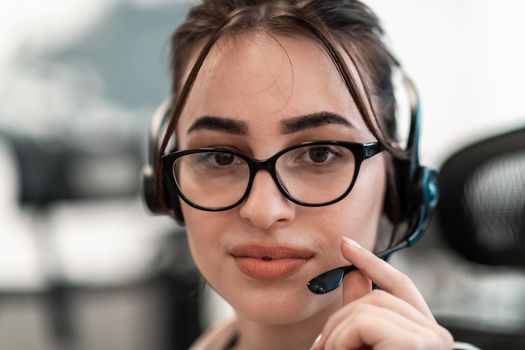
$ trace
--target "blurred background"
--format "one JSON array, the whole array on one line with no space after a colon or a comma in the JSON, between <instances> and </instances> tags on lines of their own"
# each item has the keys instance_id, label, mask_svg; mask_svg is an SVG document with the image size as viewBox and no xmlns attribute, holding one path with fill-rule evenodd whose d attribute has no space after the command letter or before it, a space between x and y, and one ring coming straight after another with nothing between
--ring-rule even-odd
<instances>
[{"instance_id":1,"label":"blurred background","mask_svg":"<svg viewBox=\"0 0 525 350\"><path fill-rule=\"evenodd\" d=\"M201 330L231 315L231 309L202 283L189 257L184 231L167 218L147 216L139 196L139 173L144 162L147 127L155 108L169 94L169 36L195 1L155 0L45 0L0 1L0 350L80 349L85 350L186 349ZM522 44L525 25L521 17L525 3L513 0L429 0L367 1L383 21L391 45L421 93L424 120L421 156L423 163L442 169L443 200L441 209L418 247L396 255L391 262L412 277L439 319L452 329L458 339L475 342L487 349L525 349L525 126L525 48Z\"/></svg>"}]
</instances>

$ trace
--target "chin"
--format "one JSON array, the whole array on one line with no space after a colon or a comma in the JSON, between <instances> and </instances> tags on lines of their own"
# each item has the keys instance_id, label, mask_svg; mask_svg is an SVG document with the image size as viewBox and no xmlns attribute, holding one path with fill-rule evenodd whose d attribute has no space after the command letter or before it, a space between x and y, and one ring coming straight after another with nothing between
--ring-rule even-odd
<instances>
[{"instance_id":1,"label":"chin","mask_svg":"<svg viewBox=\"0 0 525 350\"><path fill-rule=\"evenodd\" d=\"M270 325L278 325L296 323L307 319L327 308L335 302L340 302L341 298L339 293L332 293L322 296L315 295L309 292L306 287L300 288L297 286L290 288L268 285L263 287L243 289L239 288L235 294L226 295L225 298L232 306L235 310L237 314L253 322Z\"/></svg>"}]
</instances>

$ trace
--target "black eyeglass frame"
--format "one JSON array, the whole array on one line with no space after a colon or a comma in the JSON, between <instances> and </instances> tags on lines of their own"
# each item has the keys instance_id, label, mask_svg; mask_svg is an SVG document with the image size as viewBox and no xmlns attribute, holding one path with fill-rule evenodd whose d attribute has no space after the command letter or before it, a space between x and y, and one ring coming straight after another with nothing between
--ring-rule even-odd
<instances>
[{"instance_id":1,"label":"black eyeglass frame","mask_svg":"<svg viewBox=\"0 0 525 350\"><path fill-rule=\"evenodd\" d=\"M168 183L172 188L174 187L176 195L186 202L190 206L200 210L213 212L224 211L234 208L244 202L249 195L256 175L260 170L266 170L271 176L280 191L287 199L296 204L309 207L316 207L325 206L336 203L344 198L350 193L356 182L362 162L367 159L377 155L385 149L379 142L359 143L343 141L327 140L320 141L309 141L293 145L281 150L265 160L257 160L231 149L223 148L198 148L173 152L162 156L161 160L163 167L164 177L168 179ZM296 199L289 193L277 174L275 167L278 158L282 155L294 149L311 146L320 146L318 145L341 146L351 151L355 159L355 170L350 184L345 192L335 199L322 203L314 204L302 202ZM180 189L173 173L173 166L176 160L186 155L207 152L224 152L244 159L248 165L249 169L249 178L245 192L238 201L231 205L225 207L215 208L207 208L194 203L185 196ZM173 205L168 204L173 210Z\"/></svg>"}]
</instances>

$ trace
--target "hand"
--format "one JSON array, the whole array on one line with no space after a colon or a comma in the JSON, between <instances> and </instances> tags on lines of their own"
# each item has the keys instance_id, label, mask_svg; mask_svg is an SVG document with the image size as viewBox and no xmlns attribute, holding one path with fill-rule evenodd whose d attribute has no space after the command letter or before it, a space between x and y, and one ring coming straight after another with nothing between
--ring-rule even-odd
<instances>
[{"instance_id":1,"label":"hand","mask_svg":"<svg viewBox=\"0 0 525 350\"><path fill-rule=\"evenodd\" d=\"M356 242L345 239L341 246L342 255L359 269L346 276L343 285L343 300L344 306L330 317L324 327L320 341L315 349L331 350L372 349L376 350L443 349L453 349L453 339L451 334L437 323L422 296L409 278L389 264L367 250L360 247ZM382 290L372 290L372 282L379 286Z\"/></svg>"}]
</instances>

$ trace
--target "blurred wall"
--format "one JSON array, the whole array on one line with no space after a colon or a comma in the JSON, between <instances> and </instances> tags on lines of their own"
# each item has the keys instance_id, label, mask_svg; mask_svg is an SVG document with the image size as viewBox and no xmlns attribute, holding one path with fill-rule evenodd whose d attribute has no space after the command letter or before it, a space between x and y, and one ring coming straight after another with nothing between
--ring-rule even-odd
<instances>
[{"instance_id":1,"label":"blurred wall","mask_svg":"<svg viewBox=\"0 0 525 350\"><path fill-rule=\"evenodd\" d=\"M438 166L450 152L478 138L525 124L525 107L523 86L525 86L525 47L522 43L525 32L525 21L521 20L525 9L525 2L512 0L493 1L487 0L398 0L394 1L376 0L365 0L382 19L393 47L409 75L413 77L421 93L424 120L423 125L422 154L423 161Z\"/></svg>"}]
</instances>

